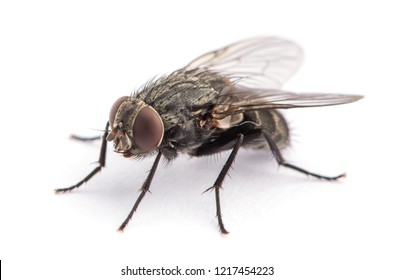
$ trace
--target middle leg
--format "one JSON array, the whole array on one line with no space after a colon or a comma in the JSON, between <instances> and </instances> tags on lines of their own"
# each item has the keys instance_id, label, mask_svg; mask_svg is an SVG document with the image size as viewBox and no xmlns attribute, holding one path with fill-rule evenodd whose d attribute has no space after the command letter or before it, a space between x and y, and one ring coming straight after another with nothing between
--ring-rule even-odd
<instances>
[{"instance_id":1,"label":"middle leg","mask_svg":"<svg viewBox=\"0 0 393 280\"><path fill-rule=\"evenodd\" d=\"M241 146L242 142L243 144L244 135L240 134L239 134L236 141L234 148L233 148L231 153L223 167L220 173L213 186L206 190L205 192L213 189L215 190L216 210L216 214L218 221L219 226L222 233L225 234L229 233L225 228L223 223L221 211L219 192L225 177L233 163L238 151Z\"/></svg>"}]
</instances>

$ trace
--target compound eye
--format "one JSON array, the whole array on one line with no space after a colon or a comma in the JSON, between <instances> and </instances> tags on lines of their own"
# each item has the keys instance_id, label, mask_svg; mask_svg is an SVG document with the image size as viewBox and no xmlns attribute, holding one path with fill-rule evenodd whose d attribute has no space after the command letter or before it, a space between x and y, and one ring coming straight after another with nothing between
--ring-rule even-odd
<instances>
[{"instance_id":1,"label":"compound eye","mask_svg":"<svg viewBox=\"0 0 393 280\"><path fill-rule=\"evenodd\" d=\"M116 100L114 104L113 104L111 108L109 118L109 122L112 129L115 120L116 114L120 106L123 102L129 98L129 96L123 96Z\"/></svg>"},{"instance_id":2,"label":"compound eye","mask_svg":"<svg viewBox=\"0 0 393 280\"><path fill-rule=\"evenodd\" d=\"M160 144L162 140L164 132L164 128L162 120L158 114L153 108L149 107L144 107L139 111L134 123L133 128L133 138L137 147L144 151L150 151L156 149Z\"/></svg>"}]
</instances>

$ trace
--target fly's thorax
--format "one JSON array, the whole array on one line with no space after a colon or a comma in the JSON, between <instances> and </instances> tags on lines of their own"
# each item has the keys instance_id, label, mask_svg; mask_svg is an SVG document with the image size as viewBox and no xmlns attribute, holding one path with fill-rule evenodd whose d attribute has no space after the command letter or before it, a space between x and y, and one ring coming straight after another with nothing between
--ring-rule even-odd
<instances>
[{"instance_id":1,"label":"fly's thorax","mask_svg":"<svg viewBox=\"0 0 393 280\"><path fill-rule=\"evenodd\" d=\"M111 109L109 119L111 130L106 140L109 141L113 141L115 150L127 157L145 154L154 151L161 143L164 133L164 126L161 118L154 108L146 104L143 100L136 98L132 98L127 96L123 96L114 103Z\"/></svg>"}]
</instances>

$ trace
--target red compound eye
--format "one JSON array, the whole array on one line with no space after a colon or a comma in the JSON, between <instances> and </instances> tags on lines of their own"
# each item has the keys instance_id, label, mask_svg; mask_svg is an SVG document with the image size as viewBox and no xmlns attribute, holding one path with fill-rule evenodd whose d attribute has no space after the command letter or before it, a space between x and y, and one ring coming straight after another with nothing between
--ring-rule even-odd
<instances>
[{"instance_id":1,"label":"red compound eye","mask_svg":"<svg viewBox=\"0 0 393 280\"><path fill-rule=\"evenodd\" d=\"M133 127L133 138L135 142L136 146L144 151L150 151L156 149L160 144L163 137L164 131L164 127L161 119L157 112L153 108L149 107L143 107L139 112L135 120Z\"/></svg>"},{"instance_id":2,"label":"red compound eye","mask_svg":"<svg viewBox=\"0 0 393 280\"><path fill-rule=\"evenodd\" d=\"M115 120L116 114L120 106L123 102L129 98L129 96L123 96L116 100L114 104L112 105L109 116L109 122L112 129Z\"/></svg>"}]
</instances>

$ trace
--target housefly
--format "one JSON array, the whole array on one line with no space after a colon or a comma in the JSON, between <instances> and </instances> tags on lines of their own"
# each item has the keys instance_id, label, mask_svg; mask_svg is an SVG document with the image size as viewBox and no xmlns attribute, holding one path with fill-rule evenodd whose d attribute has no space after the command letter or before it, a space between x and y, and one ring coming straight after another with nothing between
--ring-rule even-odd
<instances>
[{"instance_id":1,"label":"housefly","mask_svg":"<svg viewBox=\"0 0 393 280\"><path fill-rule=\"evenodd\" d=\"M296 71L302 61L302 51L299 46L288 40L272 37L261 37L241 41L202 55L179 70L150 82L130 96L124 96L115 101L110 111L109 118L102 137L98 166L82 180L71 187L56 189L56 193L67 192L79 187L88 181L105 166L107 142L113 142L114 151L127 158L142 158L155 154L155 161L142 187L141 192L129 214L118 230L123 231L148 191L160 160L163 157L169 161L175 159L179 153L185 153L191 156L205 156L231 150L227 160L212 187L206 189L215 191L216 213L221 233L228 233L223 223L220 202L220 189L229 169L232 165L240 147L259 149L270 149L278 164L308 175L325 180L336 180L345 174L330 177L314 173L287 162L280 152L289 144L290 134L286 120L277 109L329 106L355 102L363 97L358 95L330 94L320 93L302 94L281 90L280 86ZM82 140L93 140L97 138L76 138Z\"/></svg>"}]
</instances>

